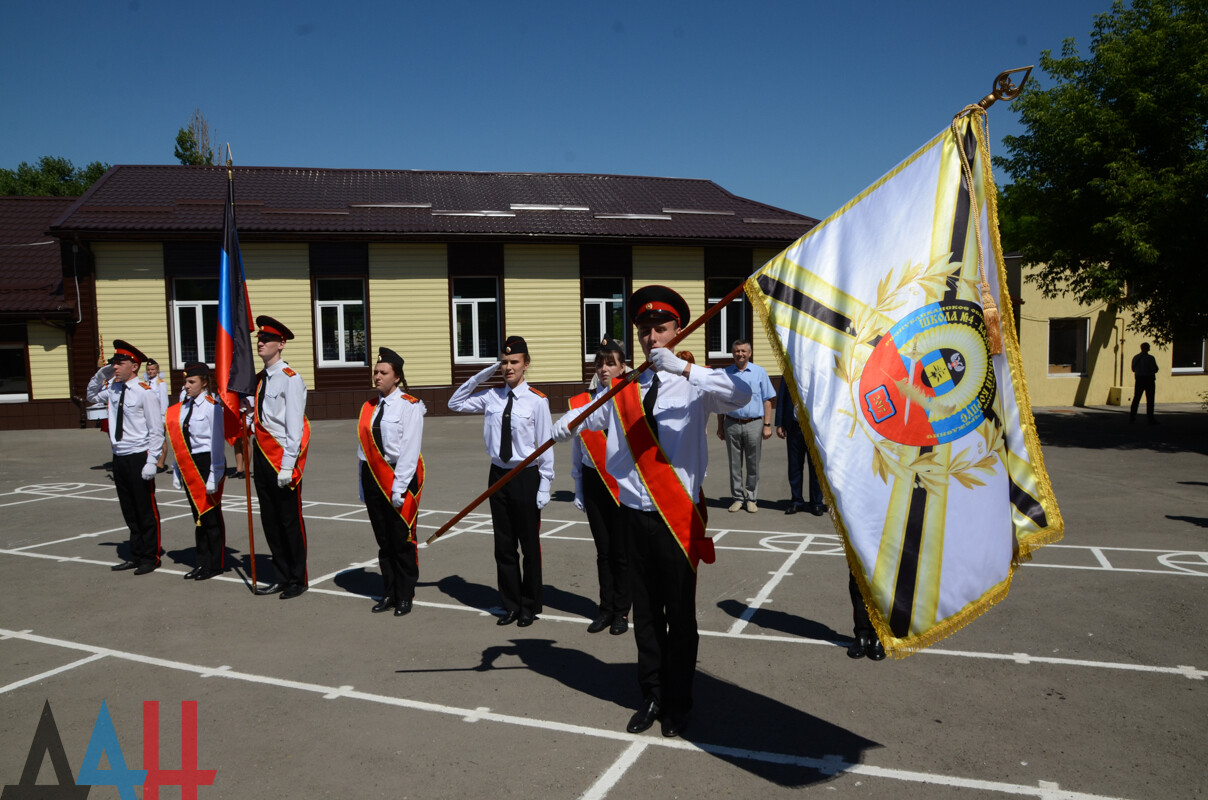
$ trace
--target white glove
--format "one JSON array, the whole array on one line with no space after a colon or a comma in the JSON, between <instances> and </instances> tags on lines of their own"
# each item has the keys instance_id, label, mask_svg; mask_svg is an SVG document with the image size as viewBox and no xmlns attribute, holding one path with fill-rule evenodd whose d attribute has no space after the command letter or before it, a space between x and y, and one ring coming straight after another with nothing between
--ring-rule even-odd
<instances>
[{"instance_id":1,"label":"white glove","mask_svg":"<svg viewBox=\"0 0 1208 800\"><path fill-rule=\"evenodd\" d=\"M575 479L575 488L574 507L580 511L585 511L583 499L584 495L583 490L582 476Z\"/></svg>"},{"instance_id":2,"label":"white glove","mask_svg":"<svg viewBox=\"0 0 1208 800\"><path fill-rule=\"evenodd\" d=\"M667 348L655 348L650 351L649 360L654 368L658 371L678 375L682 375L689 362L679 358Z\"/></svg>"},{"instance_id":3,"label":"white glove","mask_svg":"<svg viewBox=\"0 0 1208 800\"><path fill-rule=\"evenodd\" d=\"M149 481L153 480L157 472L157 467L155 463L149 463L144 465L141 471L141 476L143 480Z\"/></svg>"},{"instance_id":4,"label":"white glove","mask_svg":"<svg viewBox=\"0 0 1208 800\"><path fill-rule=\"evenodd\" d=\"M179 491L182 487L181 477L178 469L173 469L172 476L172 488Z\"/></svg>"},{"instance_id":5,"label":"white glove","mask_svg":"<svg viewBox=\"0 0 1208 800\"><path fill-rule=\"evenodd\" d=\"M536 501L538 510L544 509L550 500L550 493L547 491L538 491Z\"/></svg>"},{"instance_id":6,"label":"white glove","mask_svg":"<svg viewBox=\"0 0 1208 800\"><path fill-rule=\"evenodd\" d=\"M211 474L205 483L205 491L207 495L211 495L216 492L217 484L215 477Z\"/></svg>"},{"instance_id":7,"label":"white glove","mask_svg":"<svg viewBox=\"0 0 1208 800\"><path fill-rule=\"evenodd\" d=\"M480 383L489 379L502 365L502 360L500 359L493 364L483 369L475 376L475 380Z\"/></svg>"},{"instance_id":8,"label":"white glove","mask_svg":"<svg viewBox=\"0 0 1208 800\"><path fill-rule=\"evenodd\" d=\"M278 473L277 484L280 488L285 488L289 487L292 481L292 470L288 472L283 470Z\"/></svg>"},{"instance_id":9,"label":"white glove","mask_svg":"<svg viewBox=\"0 0 1208 800\"><path fill-rule=\"evenodd\" d=\"M401 493L397 492L393 492L391 496L391 503L393 507L397 509L402 507L404 501L404 497Z\"/></svg>"},{"instance_id":10,"label":"white glove","mask_svg":"<svg viewBox=\"0 0 1208 800\"><path fill-rule=\"evenodd\" d=\"M114 375L114 365L107 364L98 369L97 375L101 375L106 382L112 379Z\"/></svg>"},{"instance_id":11,"label":"white glove","mask_svg":"<svg viewBox=\"0 0 1208 800\"><path fill-rule=\"evenodd\" d=\"M585 511L583 500L581 494L576 494L573 502L576 509L580 511Z\"/></svg>"},{"instance_id":12,"label":"white glove","mask_svg":"<svg viewBox=\"0 0 1208 800\"><path fill-rule=\"evenodd\" d=\"M575 435L570 427L568 418L564 417L553 425L552 434L552 438L557 442L564 442L569 440Z\"/></svg>"}]
</instances>

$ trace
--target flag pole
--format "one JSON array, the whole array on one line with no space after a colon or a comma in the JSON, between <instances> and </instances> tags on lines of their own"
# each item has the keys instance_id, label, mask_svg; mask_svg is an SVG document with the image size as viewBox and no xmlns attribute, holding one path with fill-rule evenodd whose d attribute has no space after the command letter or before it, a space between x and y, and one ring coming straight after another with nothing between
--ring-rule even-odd
<instances>
[{"instance_id":1,"label":"flag pole","mask_svg":"<svg viewBox=\"0 0 1208 800\"><path fill-rule=\"evenodd\" d=\"M538 447L527 457L514 467L447 522L426 540L425 544L431 544L443 535L475 508L505 485L543 453L556 443L551 437ZM650 367L650 361L646 360L640 366L626 374L620 381L584 409L569 425L572 430L577 427L596 410L624 388L638 379L640 374ZM724 307L744 293L745 279L737 287L711 307L700 317L686 327L679 330L675 337L666 345L666 349L671 349L719 312Z\"/></svg>"}]
</instances>

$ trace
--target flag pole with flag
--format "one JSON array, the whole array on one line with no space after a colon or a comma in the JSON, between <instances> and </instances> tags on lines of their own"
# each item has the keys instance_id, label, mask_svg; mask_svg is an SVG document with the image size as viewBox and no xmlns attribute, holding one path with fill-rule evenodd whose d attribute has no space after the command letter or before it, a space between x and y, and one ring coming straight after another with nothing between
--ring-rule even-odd
<instances>
[{"instance_id":1,"label":"flag pole with flag","mask_svg":"<svg viewBox=\"0 0 1208 800\"><path fill-rule=\"evenodd\" d=\"M1013 318L1009 310L999 321L994 305L1010 305L1000 243L984 107L970 106L956 116L951 126L760 269L746 282L746 291L764 325L790 389L849 563L876 631L887 652L900 657L929 646L967 624L1006 596L1015 570L1032 550L1061 538L1064 526L1045 467L1028 398ZM1000 354L992 354L997 334L1001 335Z\"/></svg>"},{"instance_id":2,"label":"flag pole with flag","mask_svg":"<svg viewBox=\"0 0 1208 800\"><path fill-rule=\"evenodd\" d=\"M232 161L228 144L227 174L228 180L223 222L219 272L219 300L215 352L215 370L218 395L224 409L225 430L231 432L228 439L234 446L242 448L247 504L251 580L253 592L257 584L252 520L250 464L244 416L239 410L242 399L256 394L256 378L250 337L254 329L240 253L235 214Z\"/></svg>"}]
</instances>

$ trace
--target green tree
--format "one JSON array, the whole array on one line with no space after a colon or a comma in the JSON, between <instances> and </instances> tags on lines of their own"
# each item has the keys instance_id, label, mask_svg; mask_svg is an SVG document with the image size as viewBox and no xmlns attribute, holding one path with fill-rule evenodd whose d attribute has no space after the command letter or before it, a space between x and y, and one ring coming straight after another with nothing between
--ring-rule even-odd
<instances>
[{"instance_id":1,"label":"green tree","mask_svg":"<svg viewBox=\"0 0 1208 800\"><path fill-rule=\"evenodd\" d=\"M182 127L177 134L174 155L182 165L211 165L215 163L215 158L209 126L207 121L199 109L195 109L187 127Z\"/></svg>"},{"instance_id":2,"label":"green tree","mask_svg":"<svg viewBox=\"0 0 1208 800\"><path fill-rule=\"evenodd\" d=\"M70 159L43 155L35 166L22 161L15 170L0 168L0 195L46 196L77 196L82 194L110 168L109 164L95 161L82 168L76 168Z\"/></svg>"},{"instance_id":3,"label":"green tree","mask_svg":"<svg viewBox=\"0 0 1208 800\"><path fill-rule=\"evenodd\" d=\"M1003 138L1008 155L994 160L1012 179L1000 202L1004 246L1023 252L1025 264L1039 267L1031 277L1048 297L1069 292L1086 303L1108 301L1134 310L1132 328L1163 344L1178 334L1208 332L1208 305L1205 301L1205 261L1208 250L1208 0L1134 0L1129 8L1118 0L1109 12L1096 16L1088 59L1080 58L1073 39L1066 39L1059 59L1044 50L1039 66L1054 82L1047 88L1031 82L1013 104L1027 133Z\"/></svg>"}]
</instances>

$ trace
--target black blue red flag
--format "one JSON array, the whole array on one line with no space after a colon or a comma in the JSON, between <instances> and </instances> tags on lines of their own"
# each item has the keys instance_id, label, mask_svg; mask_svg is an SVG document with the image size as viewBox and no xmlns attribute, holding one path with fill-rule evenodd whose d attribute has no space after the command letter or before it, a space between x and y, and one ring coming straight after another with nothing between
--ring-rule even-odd
<instances>
[{"instance_id":1,"label":"black blue red flag","mask_svg":"<svg viewBox=\"0 0 1208 800\"><path fill-rule=\"evenodd\" d=\"M215 352L215 367L218 395L225 408L226 433L233 439L242 429L239 407L241 398L255 394L256 379L251 342L251 337L254 327L240 254L234 206L233 177L229 172L228 189L223 222L223 238L220 261L218 323Z\"/></svg>"}]
</instances>

